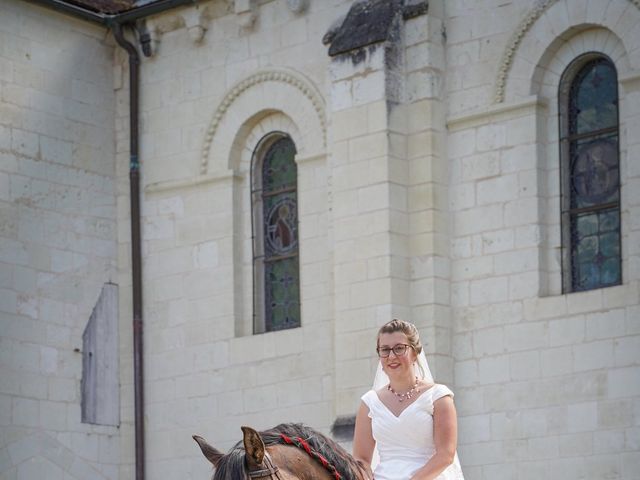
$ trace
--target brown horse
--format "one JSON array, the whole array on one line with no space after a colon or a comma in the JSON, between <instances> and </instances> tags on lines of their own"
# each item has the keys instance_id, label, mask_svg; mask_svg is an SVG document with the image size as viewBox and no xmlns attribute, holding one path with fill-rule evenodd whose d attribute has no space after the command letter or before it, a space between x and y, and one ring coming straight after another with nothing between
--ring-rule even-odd
<instances>
[{"instance_id":1,"label":"brown horse","mask_svg":"<svg viewBox=\"0 0 640 480\"><path fill-rule=\"evenodd\" d=\"M298 424L282 424L260 433L249 427L242 427L244 438L239 442L225 455L207 443L205 439L197 435L193 436L205 456L213 465L216 470L212 480L330 480L367 480L372 478L371 470L361 462L357 461L335 442L322 434L308 427Z\"/></svg>"}]
</instances>

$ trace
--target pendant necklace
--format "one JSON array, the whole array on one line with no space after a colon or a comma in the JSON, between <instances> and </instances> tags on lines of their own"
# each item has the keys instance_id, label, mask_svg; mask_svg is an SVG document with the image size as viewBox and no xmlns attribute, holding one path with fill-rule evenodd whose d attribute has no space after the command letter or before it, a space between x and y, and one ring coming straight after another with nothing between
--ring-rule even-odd
<instances>
[{"instance_id":1,"label":"pendant necklace","mask_svg":"<svg viewBox=\"0 0 640 480\"><path fill-rule=\"evenodd\" d=\"M401 403L408 399L412 398L417 391L419 383L417 376L416 378L416 382L411 388L411 389L404 393L398 393L392 388L390 384L387 387L388 390L396 396L397 400Z\"/></svg>"}]
</instances>

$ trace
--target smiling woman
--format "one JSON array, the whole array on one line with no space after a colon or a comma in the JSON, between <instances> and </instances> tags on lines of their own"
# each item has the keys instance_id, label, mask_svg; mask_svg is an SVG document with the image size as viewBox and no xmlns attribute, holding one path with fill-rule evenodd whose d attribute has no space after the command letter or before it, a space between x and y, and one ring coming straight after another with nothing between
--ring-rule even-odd
<instances>
[{"instance_id":1,"label":"smiling woman","mask_svg":"<svg viewBox=\"0 0 640 480\"><path fill-rule=\"evenodd\" d=\"M456 453L457 437L457 418L451 390L445 386L434 382L428 367L416 327L411 323L394 319L381 327L377 339L377 350L380 362L373 388L364 395L356 417L353 452L355 458L375 468L374 473L376 480L407 478L414 480L463 480L463 476ZM379 463L375 464L375 449L379 453Z\"/></svg>"}]
</instances>

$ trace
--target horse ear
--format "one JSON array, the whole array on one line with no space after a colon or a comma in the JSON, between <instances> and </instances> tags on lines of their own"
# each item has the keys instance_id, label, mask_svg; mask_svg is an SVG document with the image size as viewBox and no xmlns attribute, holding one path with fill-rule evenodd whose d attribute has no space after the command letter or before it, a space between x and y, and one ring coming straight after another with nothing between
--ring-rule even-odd
<instances>
[{"instance_id":1,"label":"horse ear","mask_svg":"<svg viewBox=\"0 0 640 480\"><path fill-rule=\"evenodd\" d=\"M209 444L204 438L197 435L193 435L192 438L196 441L205 457L215 466L217 466L218 462L225 455L220 452Z\"/></svg>"},{"instance_id":2,"label":"horse ear","mask_svg":"<svg viewBox=\"0 0 640 480\"><path fill-rule=\"evenodd\" d=\"M244 435L243 439L248 465L251 466L257 467L261 465L264 458L265 450L265 446L258 432L249 427L243 426L241 428Z\"/></svg>"}]
</instances>

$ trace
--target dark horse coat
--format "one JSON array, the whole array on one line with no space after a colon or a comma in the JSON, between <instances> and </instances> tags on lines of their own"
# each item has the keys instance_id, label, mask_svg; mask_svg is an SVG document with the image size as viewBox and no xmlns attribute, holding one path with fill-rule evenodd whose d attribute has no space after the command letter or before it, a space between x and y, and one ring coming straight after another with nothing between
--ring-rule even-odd
<instances>
[{"instance_id":1,"label":"dark horse coat","mask_svg":"<svg viewBox=\"0 0 640 480\"><path fill-rule=\"evenodd\" d=\"M210 445L202 437L194 436L204 455L215 467L214 480L278 479L283 480L365 480L371 478L371 469L354 459L341 447L335 442L319 432L300 424L281 424L273 428L259 433L249 427L242 427L244 436L242 441L238 443L225 455Z\"/></svg>"}]
</instances>

